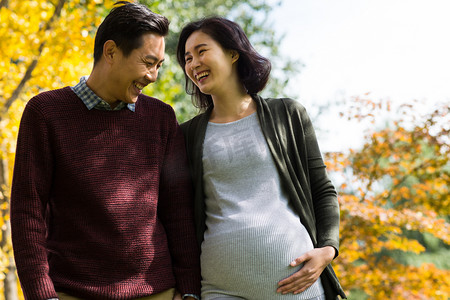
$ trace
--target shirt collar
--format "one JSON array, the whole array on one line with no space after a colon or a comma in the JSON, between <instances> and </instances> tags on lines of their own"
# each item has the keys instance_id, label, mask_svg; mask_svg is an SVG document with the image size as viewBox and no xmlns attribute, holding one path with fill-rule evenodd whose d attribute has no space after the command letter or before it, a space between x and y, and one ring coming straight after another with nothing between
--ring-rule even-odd
<instances>
[{"instance_id":1,"label":"shirt collar","mask_svg":"<svg viewBox=\"0 0 450 300\"><path fill-rule=\"evenodd\" d=\"M71 87L74 92L83 102L90 111L93 108L101 110L118 110L122 109L126 107L131 111L135 112L135 103L129 104L122 102L117 106L113 109L111 109L110 105L105 101L98 96L88 87L86 83L88 76L84 76L80 78L79 83L73 87Z\"/></svg>"}]
</instances>

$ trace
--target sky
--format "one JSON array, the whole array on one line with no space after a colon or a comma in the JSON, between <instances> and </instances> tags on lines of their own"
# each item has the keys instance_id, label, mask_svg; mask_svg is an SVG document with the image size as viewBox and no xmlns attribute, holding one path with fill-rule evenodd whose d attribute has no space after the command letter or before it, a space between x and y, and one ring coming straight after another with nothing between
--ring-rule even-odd
<instances>
[{"instance_id":1,"label":"sky","mask_svg":"<svg viewBox=\"0 0 450 300\"><path fill-rule=\"evenodd\" d=\"M410 103L414 100L422 101L426 107L432 107L434 103L450 102L450 0L282 0L282 5L274 9L271 15L271 20L279 34L285 34L285 38L280 46L282 54L300 61L303 65L298 76L290 79L291 85L286 94L299 99L309 111L317 103L324 104L344 98L348 99L368 93L372 99L389 99L395 103ZM328 133L318 133L319 142L323 151L336 151L359 147L363 137L363 127L337 118L337 111L315 126Z\"/></svg>"}]
</instances>

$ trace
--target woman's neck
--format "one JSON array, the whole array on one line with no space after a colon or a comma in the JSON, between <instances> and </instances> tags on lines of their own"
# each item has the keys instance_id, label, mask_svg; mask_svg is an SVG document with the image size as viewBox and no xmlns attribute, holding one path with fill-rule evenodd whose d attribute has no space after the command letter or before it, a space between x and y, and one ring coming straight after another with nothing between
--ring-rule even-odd
<instances>
[{"instance_id":1,"label":"woman's neck","mask_svg":"<svg viewBox=\"0 0 450 300\"><path fill-rule=\"evenodd\" d=\"M210 117L210 121L214 123L227 123L235 121L243 118L250 115L256 111L256 104L250 95L244 92L246 91L242 91L238 93L228 93L226 97L221 97L213 96L213 100L214 106Z\"/></svg>"}]
</instances>

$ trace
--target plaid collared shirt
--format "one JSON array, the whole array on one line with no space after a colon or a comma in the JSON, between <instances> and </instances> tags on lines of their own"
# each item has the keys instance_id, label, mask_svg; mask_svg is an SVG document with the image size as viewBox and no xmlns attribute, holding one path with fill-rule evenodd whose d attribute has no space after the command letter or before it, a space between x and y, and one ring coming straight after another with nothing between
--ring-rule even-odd
<instances>
[{"instance_id":1,"label":"plaid collared shirt","mask_svg":"<svg viewBox=\"0 0 450 300\"><path fill-rule=\"evenodd\" d=\"M77 85L71 88L75 93L83 102L90 111L93 108L100 110L120 110L126 107L131 111L135 112L135 104L129 104L122 102L113 109L111 108L109 104L98 96L88 87L86 83L88 76L83 76Z\"/></svg>"}]
</instances>

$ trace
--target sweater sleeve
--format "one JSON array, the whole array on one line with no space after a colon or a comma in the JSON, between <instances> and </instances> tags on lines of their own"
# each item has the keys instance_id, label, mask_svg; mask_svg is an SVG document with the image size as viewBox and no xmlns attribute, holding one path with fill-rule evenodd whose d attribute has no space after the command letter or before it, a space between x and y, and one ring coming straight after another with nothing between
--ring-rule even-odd
<instances>
[{"instance_id":1,"label":"sweater sleeve","mask_svg":"<svg viewBox=\"0 0 450 300\"><path fill-rule=\"evenodd\" d=\"M45 216L50 193L53 166L49 132L48 128L33 99L28 104L23 114L20 126L18 138L11 194L11 216L12 238L15 260L25 299L46 299L57 297L52 281L49 276L49 269L47 257L46 240L47 229Z\"/></svg>"},{"instance_id":2,"label":"sweater sleeve","mask_svg":"<svg viewBox=\"0 0 450 300\"><path fill-rule=\"evenodd\" d=\"M311 193L315 215L317 235L317 247L331 246L336 249L336 256L338 255L339 247L339 228L340 216L339 207L336 190L327 173L325 164L323 160L316 136L312 123L304 107L300 112L301 119L304 135L306 150Z\"/></svg>"},{"instance_id":3,"label":"sweater sleeve","mask_svg":"<svg viewBox=\"0 0 450 300\"><path fill-rule=\"evenodd\" d=\"M193 210L193 197L192 184L189 172L184 139L181 129L176 121L174 116L172 123L169 125L170 129L160 182L160 194L158 208L158 215L166 230L170 250L177 284L177 290L182 294L200 294L200 273L199 250L194 229Z\"/></svg>"}]
</instances>

